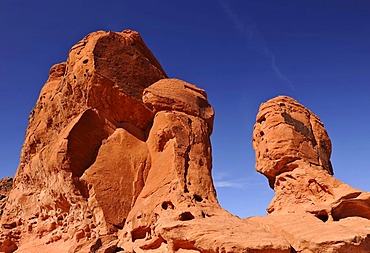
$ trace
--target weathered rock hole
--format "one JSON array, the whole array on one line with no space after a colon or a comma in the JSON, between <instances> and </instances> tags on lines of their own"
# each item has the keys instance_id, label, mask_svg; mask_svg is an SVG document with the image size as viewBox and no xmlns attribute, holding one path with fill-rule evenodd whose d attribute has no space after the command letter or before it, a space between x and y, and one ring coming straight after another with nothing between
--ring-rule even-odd
<instances>
[{"instance_id":1,"label":"weathered rock hole","mask_svg":"<svg viewBox=\"0 0 370 253\"><path fill-rule=\"evenodd\" d=\"M262 131L260 131L260 135L261 137L264 136L264 132Z\"/></svg>"},{"instance_id":2,"label":"weathered rock hole","mask_svg":"<svg viewBox=\"0 0 370 253\"><path fill-rule=\"evenodd\" d=\"M2 223L2 227L6 229L12 229L16 227L17 226L16 222L11 222L13 223L3 224Z\"/></svg>"},{"instance_id":3,"label":"weathered rock hole","mask_svg":"<svg viewBox=\"0 0 370 253\"><path fill-rule=\"evenodd\" d=\"M257 124L258 123L262 124L265 120L266 122L266 118L264 116L260 118L257 120Z\"/></svg>"},{"instance_id":4,"label":"weathered rock hole","mask_svg":"<svg viewBox=\"0 0 370 253\"><path fill-rule=\"evenodd\" d=\"M102 241L100 238L96 241L97 242L90 247L90 252L96 252L102 245Z\"/></svg>"},{"instance_id":5,"label":"weathered rock hole","mask_svg":"<svg viewBox=\"0 0 370 253\"><path fill-rule=\"evenodd\" d=\"M83 62L83 64L87 64L88 63L88 59L85 59Z\"/></svg>"},{"instance_id":6,"label":"weathered rock hole","mask_svg":"<svg viewBox=\"0 0 370 253\"><path fill-rule=\"evenodd\" d=\"M291 249L290 253L297 253L297 252L291 245Z\"/></svg>"},{"instance_id":7,"label":"weathered rock hole","mask_svg":"<svg viewBox=\"0 0 370 253\"><path fill-rule=\"evenodd\" d=\"M163 207L161 208L165 210L170 209L174 209L174 206L171 201L167 201L163 202L161 206Z\"/></svg>"},{"instance_id":8,"label":"weathered rock hole","mask_svg":"<svg viewBox=\"0 0 370 253\"><path fill-rule=\"evenodd\" d=\"M204 165L204 163L202 159L199 160L199 165L202 166Z\"/></svg>"},{"instance_id":9,"label":"weathered rock hole","mask_svg":"<svg viewBox=\"0 0 370 253\"><path fill-rule=\"evenodd\" d=\"M329 217L327 213L326 212L324 213L319 213L314 216L324 222L328 221L328 219Z\"/></svg>"},{"instance_id":10,"label":"weathered rock hole","mask_svg":"<svg viewBox=\"0 0 370 253\"><path fill-rule=\"evenodd\" d=\"M122 230L124 228L122 227L124 226L120 225L113 224L113 227L119 230Z\"/></svg>"},{"instance_id":11,"label":"weathered rock hole","mask_svg":"<svg viewBox=\"0 0 370 253\"><path fill-rule=\"evenodd\" d=\"M140 239L144 239L145 238L147 233L150 233L150 228L148 227L139 227L137 228L132 231L131 232L132 243L133 242L136 240Z\"/></svg>"},{"instance_id":12,"label":"weathered rock hole","mask_svg":"<svg viewBox=\"0 0 370 253\"><path fill-rule=\"evenodd\" d=\"M185 213L181 213L179 216L179 220L182 221L186 221L191 220L195 218L194 215L193 216L191 212L183 212Z\"/></svg>"},{"instance_id":13,"label":"weathered rock hole","mask_svg":"<svg viewBox=\"0 0 370 253\"><path fill-rule=\"evenodd\" d=\"M164 150L165 146L169 140L170 140L174 138L174 133L169 131L164 131L159 137L158 141L158 145L157 149L160 153L161 152Z\"/></svg>"},{"instance_id":14,"label":"weathered rock hole","mask_svg":"<svg viewBox=\"0 0 370 253\"><path fill-rule=\"evenodd\" d=\"M123 252L124 250L124 249L120 247L115 247L117 248L113 251L116 252Z\"/></svg>"},{"instance_id":15,"label":"weathered rock hole","mask_svg":"<svg viewBox=\"0 0 370 253\"><path fill-rule=\"evenodd\" d=\"M194 194L194 199L198 202L202 202L203 200L204 199L200 196L196 194Z\"/></svg>"}]
</instances>

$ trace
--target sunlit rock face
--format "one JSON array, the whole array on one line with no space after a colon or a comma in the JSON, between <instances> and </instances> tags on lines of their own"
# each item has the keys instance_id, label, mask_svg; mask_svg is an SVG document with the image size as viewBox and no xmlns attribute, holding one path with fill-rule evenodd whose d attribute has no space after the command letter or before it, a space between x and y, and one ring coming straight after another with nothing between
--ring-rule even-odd
<instances>
[{"instance_id":1,"label":"sunlit rock face","mask_svg":"<svg viewBox=\"0 0 370 253\"><path fill-rule=\"evenodd\" d=\"M10 252L20 246L31 248L56 243L62 247L72 251L82 247L97 247L102 239L108 243L117 239L116 231L123 226L128 215L144 185L151 163L148 147L145 142L155 114L141 100L144 89L160 79L166 78L166 74L137 32L128 30L119 33L99 31L90 34L72 47L66 62L55 65L51 68L49 77L42 89L35 106L30 115L24 144L22 149L20 163L14 179L14 185L2 217L2 237L4 241L0 249Z\"/></svg>"},{"instance_id":2,"label":"sunlit rock face","mask_svg":"<svg viewBox=\"0 0 370 253\"><path fill-rule=\"evenodd\" d=\"M332 149L330 139L325 129L323 124L317 116L293 99L285 96L279 96L262 104L257 116L257 122L255 125L253 135L253 145L256 152L256 167L257 171L263 174L268 178L271 185L273 187L276 177L285 172L292 171L301 165L318 167L327 172L328 174L333 175L330 159Z\"/></svg>"},{"instance_id":3,"label":"sunlit rock face","mask_svg":"<svg viewBox=\"0 0 370 253\"><path fill-rule=\"evenodd\" d=\"M257 119L254 135L258 170L267 176L277 194L268 209L270 216L241 219L220 208L211 176L212 156L210 139L213 129L214 111L208 100L206 92L197 86L178 79L170 79L137 32L128 30L121 32L93 32L73 46L66 62L54 65L31 114L12 190L2 204L3 211L0 224L0 252L12 253L89 252L107 253L120 252L199 252L203 253L222 252L248 252L271 253L317 252L320 247L327 252L369 252L369 195L346 185L333 178L330 162L331 144L326 132L318 118L297 102L287 97L278 97L263 105ZM329 231L319 238L317 231ZM247 209L249 204L240 203Z\"/></svg>"},{"instance_id":4,"label":"sunlit rock face","mask_svg":"<svg viewBox=\"0 0 370 253\"><path fill-rule=\"evenodd\" d=\"M93 32L73 46L66 62L54 65L31 114L21 155L21 161L15 176L13 188L6 203L1 220L0 251L7 252L139 252L222 251L243 252L247 249L280 252L290 252L290 246L283 238L272 235L259 225L251 224L231 215L219 206L211 175L212 162L210 138L213 127L214 111L207 99L206 92L194 85L177 79L168 79L164 71L137 32L128 30L121 32Z\"/></svg>"},{"instance_id":5,"label":"sunlit rock face","mask_svg":"<svg viewBox=\"0 0 370 253\"><path fill-rule=\"evenodd\" d=\"M269 225L271 230L278 234L287 233L285 237L298 252L339 252L370 252L370 194L354 188L334 178L330 160L331 150L331 142L322 122L316 115L292 98L284 96L279 96L262 104L257 115L253 133L253 146L256 152L256 170L266 176L271 186L275 192L275 196L267 209L269 215L265 217L257 217L252 220ZM353 226L359 228L356 232L352 231ZM332 243L339 240L340 244Z\"/></svg>"}]
</instances>

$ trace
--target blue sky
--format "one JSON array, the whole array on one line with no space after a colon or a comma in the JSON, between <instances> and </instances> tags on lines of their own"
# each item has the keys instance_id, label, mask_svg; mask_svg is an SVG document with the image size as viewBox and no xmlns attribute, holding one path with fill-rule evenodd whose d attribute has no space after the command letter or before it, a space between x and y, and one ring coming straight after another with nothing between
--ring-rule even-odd
<instances>
[{"instance_id":1,"label":"blue sky","mask_svg":"<svg viewBox=\"0 0 370 253\"><path fill-rule=\"evenodd\" d=\"M271 98L282 94L292 96L319 116L324 123L333 144L332 160L335 176L341 180L363 190L370 191L370 28L370 2L366 0L349 1L345 0L290 0L278 1L274 0L154 1L130 1L123 0L99 1L1 0L0 8L0 177L11 176L15 173L27 123L28 116L48 75L49 68L55 63L65 61L69 50L75 43L92 31L101 30L120 31L126 29L138 30L169 76L179 78L205 89L216 112L214 132L212 137L213 155L213 173L219 199L222 206L231 212L242 217L265 214L265 210L273 195L264 176L258 174L254 168L255 157L251 144L252 130L259 104Z\"/></svg>"}]
</instances>

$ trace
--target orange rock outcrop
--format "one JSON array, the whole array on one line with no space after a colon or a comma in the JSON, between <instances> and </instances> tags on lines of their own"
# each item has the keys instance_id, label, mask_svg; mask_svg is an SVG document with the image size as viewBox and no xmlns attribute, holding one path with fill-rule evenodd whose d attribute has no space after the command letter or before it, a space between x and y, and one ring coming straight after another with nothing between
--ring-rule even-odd
<instances>
[{"instance_id":1,"label":"orange rock outcrop","mask_svg":"<svg viewBox=\"0 0 370 253\"><path fill-rule=\"evenodd\" d=\"M334 178L330 160L331 152L331 142L323 124L318 117L294 99L284 96L279 96L261 105L254 128L253 137L253 146L256 152L256 170L267 177L276 194L267 210L270 215L266 217L251 218L267 225L279 235L286 234L285 238L289 241L298 252L370 252L370 194L354 188Z\"/></svg>"},{"instance_id":2,"label":"orange rock outcrop","mask_svg":"<svg viewBox=\"0 0 370 253\"><path fill-rule=\"evenodd\" d=\"M0 252L38 252L105 252L250 252L271 253L316 252L369 252L369 195L346 185L333 178L330 162L331 142L319 119L299 103L287 97L279 97L261 106L254 132L254 145L257 155L257 170L266 175L277 194L268 209L269 216L240 219L223 210L218 203L211 175L212 161L210 137L213 127L214 111L208 101L205 91L192 84L176 79L169 79L164 71L137 32L128 30L121 32L94 32L71 48L67 61L51 67L49 78L41 91L35 107L31 113L18 169L1 218ZM328 231L320 237L320 230Z\"/></svg>"}]
</instances>

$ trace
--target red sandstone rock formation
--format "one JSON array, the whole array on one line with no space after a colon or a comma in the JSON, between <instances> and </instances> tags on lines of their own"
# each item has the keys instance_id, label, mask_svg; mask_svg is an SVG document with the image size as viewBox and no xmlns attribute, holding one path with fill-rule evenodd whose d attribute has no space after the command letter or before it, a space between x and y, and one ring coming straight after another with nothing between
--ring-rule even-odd
<instances>
[{"instance_id":1,"label":"red sandstone rock formation","mask_svg":"<svg viewBox=\"0 0 370 253\"><path fill-rule=\"evenodd\" d=\"M7 177L0 180L0 218L1 216L7 200L8 195L12 187L13 182L12 178Z\"/></svg>"},{"instance_id":2,"label":"red sandstone rock formation","mask_svg":"<svg viewBox=\"0 0 370 253\"><path fill-rule=\"evenodd\" d=\"M266 217L251 218L267 225L272 232L281 235L289 241L298 252L370 252L370 194L351 187L333 177L333 170L330 162L331 148L331 143L323 124L316 115L290 97L279 96L261 105L254 128L253 137L253 146L256 152L256 169L267 177L275 192L275 196L267 210L270 215Z\"/></svg>"},{"instance_id":3,"label":"red sandstone rock formation","mask_svg":"<svg viewBox=\"0 0 370 253\"><path fill-rule=\"evenodd\" d=\"M71 49L67 62L52 66L48 79L31 114L14 185L1 220L1 240L0 251L7 252L137 252L219 252L243 252L250 250L257 252L290 252L291 246L283 238L271 234L259 225L241 220L228 213L219 206L211 177L212 164L210 138L212 132L214 112L207 100L205 91L191 84L175 79L166 79L166 75L137 32L125 31L121 33L96 32L89 35Z\"/></svg>"},{"instance_id":4,"label":"red sandstone rock formation","mask_svg":"<svg viewBox=\"0 0 370 253\"><path fill-rule=\"evenodd\" d=\"M249 252L272 253L311 252L349 252L344 250L364 252L369 249L368 222L368 195L336 181L331 175L330 154L330 141L320 121L304 107L288 98L278 98L277 106L270 101L259 114L254 136L257 153L257 169L268 177L277 194L269 209L270 215L266 217L255 217L243 220L228 213L219 206L211 176L212 160L210 138L212 131L214 113L204 90L178 79L168 79L161 66L135 31L119 32L97 32L89 35L71 49L67 62L52 66L48 79L31 114L18 170L1 219L0 252L34 253L51 252L97 252L101 253L124 252ZM332 190L336 195L332 199L325 195ZM359 212L347 211L350 206L355 206ZM321 236L317 232L325 229L329 232ZM360 222L364 225L349 229ZM302 201L298 197L298 192L302 192ZM333 187L328 190L320 185Z\"/></svg>"},{"instance_id":5,"label":"red sandstone rock formation","mask_svg":"<svg viewBox=\"0 0 370 253\"><path fill-rule=\"evenodd\" d=\"M100 244L101 235L110 235L123 225L126 217L143 186L150 164L149 153L144 140L152 123L153 112L145 106L141 100L142 91L154 82L167 76L138 33L131 31L117 33L100 31L90 34L71 49L67 62L56 65L51 68L49 77L30 116L26 136L21 155L21 161L14 180L14 186L1 221L3 229L4 245L8 245L6 251L10 251L18 247L19 243L25 244L29 241L36 245L49 244L56 242L74 240L77 248L86 241L94 247Z\"/></svg>"}]
</instances>

